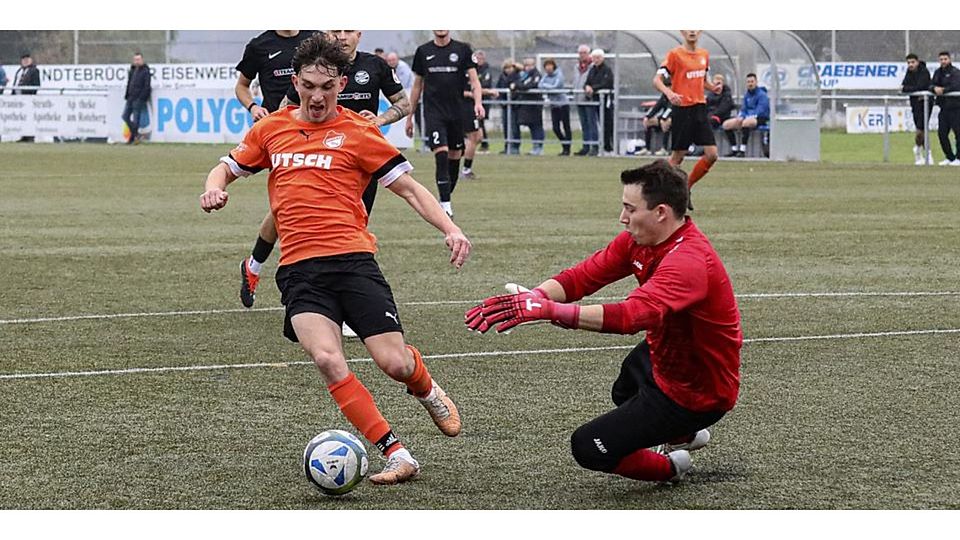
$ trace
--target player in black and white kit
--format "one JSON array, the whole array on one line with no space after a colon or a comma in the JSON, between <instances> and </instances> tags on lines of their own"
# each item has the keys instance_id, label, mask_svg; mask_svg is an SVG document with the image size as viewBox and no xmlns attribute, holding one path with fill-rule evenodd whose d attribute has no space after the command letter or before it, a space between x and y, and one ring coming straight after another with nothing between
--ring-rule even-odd
<instances>
[{"instance_id":1,"label":"player in black and white kit","mask_svg":"<svg viewBox=\"0 0 960 540\"><path fill-rule=\"evenodd\" d=\"M243 56L236 68L239 73L235 89L236 97L251 114L256 121L277 110L287 91L291 88L292 62L295 49L301 42L318 31L312 30L269 30L255 37L246 45ZM261 105L255 102L251 89L251 82L258 78L263 98Z\"/></svg>"},{"instance_id":2,"label":"player in black and white kit","mask_svg":"<svg viewBox=\"0 0 960 540\"><path fill-rule=\"evenodd\" d=\"M356 112L380 126L396 122L408 114L410 110L409 100L393 69L389 67L383 59L375 55L357 50L362 31L354 30L332 30L327 33L339 40L351 61L344 75L348 79L345 88L338 96L338 105ZM262 222L258 239L251 256L246 258L241 265L242 272L241 299L244 306L251 307L255 299L255 291L259 278L260 267L269 255L278 239L272 214L268 213ZM369 217L377 192L377 182L369 182L362 199ZM289 81L285 91L286 98L281 94L278 104L282 106L289 104L299 105L299 97ZM381 91L392 104L382 115L377 116ZM357 335L345 326L342 333L349 338Z\"/></svg>"},{"instance_id":3,"label":"player in black and white kit","mask_svg":"<svg viewBox=\"0 0 960 540\"><path fill-rule=\"evenodd\" d=\"M464 138L461 109L464 93L464 77L469 77L474 103L474 117L483 118L482 91L470 45L451 39L448 30L433 30L434 39L418 47L414 56L412 68L416 76L411 93L411 110L416 110L422 94L424 106L424 129L436 163L436 178L440 203L448 215L453 216L451 193L455 188L459 172L460 159L464 146ZM414 119L408 116L406 123L407 136L413 137Z\"/></svg>"}]
</instances>

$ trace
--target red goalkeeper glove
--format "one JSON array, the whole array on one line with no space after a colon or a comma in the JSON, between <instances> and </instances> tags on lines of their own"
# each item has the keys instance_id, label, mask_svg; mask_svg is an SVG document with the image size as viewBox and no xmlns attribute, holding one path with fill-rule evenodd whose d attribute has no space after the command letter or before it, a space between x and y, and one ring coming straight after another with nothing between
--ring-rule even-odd
<instances>
[{"instance_id":1,"label":"red goalkeeper glove","mask_svg":"<svg viewBox=\"0 0 960 540\"><path fill-rule=\"evenodd\" d=\"M487 332L492 326L484 317L483 312L484 302L471 308L465 312L465 325L472 331L483 333ZM486 299L511 297L521 293L530 293L537 297L547 299L548 297L542 289L536 288L532 291L523 286L512 283L507 283L504 288L512 294L492 297Z\"/></svg>"},{"instance_id":2,"label":"red goalkeeper glove","mask_svg":"<svg viewBox=\"0 0 960 540\"><path fill-rule=\"evenodd\" d=\"M507 333L518 325L543 321L549 321L564 328L578 328L580 306L576 304L570 304L555 302L533 292L487 298L484 302L481 310L482 316L488 327L494 325L498 333Z\"/></svg>"}]
</instances>

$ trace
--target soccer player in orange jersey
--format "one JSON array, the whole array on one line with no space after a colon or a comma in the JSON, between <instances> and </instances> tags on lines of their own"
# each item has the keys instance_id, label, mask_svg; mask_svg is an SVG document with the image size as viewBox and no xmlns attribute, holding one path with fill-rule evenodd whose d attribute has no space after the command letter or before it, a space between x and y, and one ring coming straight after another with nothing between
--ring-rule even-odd
<instances>
[{"instance_id":1,"label":"soccer player in orange jersey","mask_svg":"<svg viewBox=\"0 0 960 540\"><path fill-rule=\"evenodd\" d=\"M690 188L708 172L718 158L716 143L706 112L705 86L719 93L713 82L706 82L709 69L709 52L697 46L702 30L680 30L684 43L668 52L653 80L654 87L666 96L673 105L672 142L672 152L669 162L677 167L682 163L690 145L694 144L704 146L704 154L695 165L688 178ZM665 84L663 78L668 76L672 82L672 87Z\"/></svg>"},{"instance_id":2,"label":"soccer player in orange jersey","mask_svg":"<svg viewBox=\"0 0 960 540\"><path fill-rule=\"evenodd\" d=\"M276 278L285 310L284 335L292 341L298 341L316 365L343 414L366 439L379 448L388 459L383 471L370 477L374 484L396 484L417 476L421 467L392 431L366 388L348 368L341 343L341 323L346 322L357 332L375 362L388 376L402 383L423 404L443 434L456 437L462 424L455 404L432 379L417 348L406 345L393 295L373 256L376 251L375 237L367 231L367 215L361 197L369 181L376 181L405 200L424 219L443 233L451 255L451 263L459 269L468 259L472 243L447 216L431 193L408 174L413 166L384 138L376 124L337 104L337 96L347 83L343 74L350 60L338 42L318 33L300 44L294 56L292 80L301 101L300 107L289 106L258 121L234 150L209 172L200 204L205 212L223 208L228 202L227 185L237 179L269 168L268 193L281 244L281 256Z\"/></svg>"}]
</instances>

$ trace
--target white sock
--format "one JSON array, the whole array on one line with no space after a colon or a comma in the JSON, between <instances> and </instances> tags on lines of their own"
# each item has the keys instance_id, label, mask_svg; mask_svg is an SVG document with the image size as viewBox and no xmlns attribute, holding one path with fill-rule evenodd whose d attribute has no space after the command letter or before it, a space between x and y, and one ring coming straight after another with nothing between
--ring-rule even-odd
<instances>
[{"instance_id":1,"label":"white sock","mask_svg":"<svg viewBox=\"0 0 960 540\"><path fill-rule=\"evenodd\" d=\"M391 454L391 459L395 457L402 459L412 464L415 461L407 448L402 448L395 451Z\"/></svg>"},{"instance_id":2,"label":"white sock","mask_svg":"<svg viewBox=\"0 0 960 540\"><path fill-rule=\"evenodd\" d=\"M443 210L449 215L453 213L452 208L452 204L449 200L445 202L441 201L440 204Z\"/></svg>"},{"instance_id":3,"label":"white sock","mask_svg":"<svg viewBox=\"0 0 960 540\"><path fill-rule=\"evenodd\" d=\"M251 273L255 275L259 275L262 265L258 262L251 256L248 260L247 266Z\"/></svg>"}]
</instances>

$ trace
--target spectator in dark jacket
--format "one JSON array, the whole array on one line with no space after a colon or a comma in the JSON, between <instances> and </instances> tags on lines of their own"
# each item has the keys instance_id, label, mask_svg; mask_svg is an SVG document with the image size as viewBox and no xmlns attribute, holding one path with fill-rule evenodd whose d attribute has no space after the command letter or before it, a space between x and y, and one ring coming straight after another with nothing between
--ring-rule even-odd
<instances>
[{"instance_id":1,"label":"spectator in dark jacket","mask_svg":"<svg viewBox=\"0 0 960 540\"><path fill-rule=\"evenodd\" d=\"M719 86L721 92L717 93L712 90L707 90L706 95L706 102L707 114L710 124L713 129L719 129L724 121L730 117L734 105L731 90L725 83L725 77L721 74L716 74L713 78L714 84Z\"/></svg>"},{"instance_id":2,"label":"spectator in dark jacket","mask_svg":"<svg viewBox=\"0 0 960 540\"><path fill-rule=\"evenodd\" d=\"M502 123L505 141L504 149L500 154L519 154L519 129L517 113L517 106L505 104L502 107ZM509 99L513 101L518 100L517 87L520 79L519 66L509 57L502 63L502 72L497 83L497 88L508 90L501 93L499 99L505 102Z\"/></svg>"},{"instance_id":3,"label":"spectator in dark jacket","mask_svg":"<svg viewBox=\"0 0 960 540\"><path fill-rule=\"evenodd\" d=\"M133 56L132 63L128 73L128 79L124 98L126 102L122 117L130 132L127 144L133 144L139 141L139 128L140 118L146 107L150 97L151 87L151 77L149 65L145 64L141 53L137 52Z\"/></svg>"},{"instance_id":4,"label":"spectator in dark jacket","mask_svg":"<svg viewBox=\"0 0 960 540\"><path fill-rule=\"evenodd\" d=\"M945 158L939 165L947 165L960 166L960 124L960 96L947 96L943 94L960 91L960 70L952 66L950 53L946 51L941 51L938 56L940 67L934 72L931 83L931 89L937 97L936 102L940 106L938 134ZM955 152L950 142L949 134L952 130L959 149Z\"/></svg>"},{"instance_id":5,"label":"spectator in dark jacket","mask_svg":"<svg viewBox=\"0 0 960 540\"><path fill-rule=\"evenodd\" d=\"M539 103L520 105L518 115L519 125L525 125L530 129L533 148L529 155L543 155L543 143L545 136L542 119L543 115L543 95L539 91L539 84L542 76L537 68L535 59L531 57L523 59L523 70L520 74L520 81L518 85L521 100Z\"/></svg>"},{"instance_id":6,"label":"spectator in dark jacket","mask_svg":"<svg viewBox=\"0 0 960 540\"><path fill-rule=\"evenodd\" d=\"M38 93L37 87L41 86L40 73L29 52L25 52L21 57L20 62L21 66L14 75L14 87L35 87L26 89L14 89L11 94L34 95Z\"/></svg>"},{"instance_id":7,"label":"spectator in dark jacket","mask_svg":"<svg viewBox=\"0 0 960 540\"><path fill-rule=\"evenodd\" d=\"M925 148L924 139L924 134L933 105L933 99L928 96L910 96L910 102L915 128L915 138L914 153L916 165L923 165L928 162L932 162L929 148ZM919 60L917 54L909 53L906 58L908 68L901 85L902 92L910 94L921 91L929 91L931 84L931 78L925 62ZM923 109L926 102L926 110Z\"/></svg>"},{"instance_id":8,"label":"spectator in dark jacket","mask_svg":"<svg viewBox=\"0 0 960 540\"><path fill-rule=\"evenodd\" d=\"M584 89L589 100L594 101L601 101L600 106L603 116L603 139L605 152L612 152L613 125L614 97L610 92L602 95L597 92L604 90L614 90L614 75L612 69L605 64L604 51L600 48L592 50L591 55L593 65L587 77ZM590 155L597 155L595 146Z\"/></svg>"}]
</instances>

